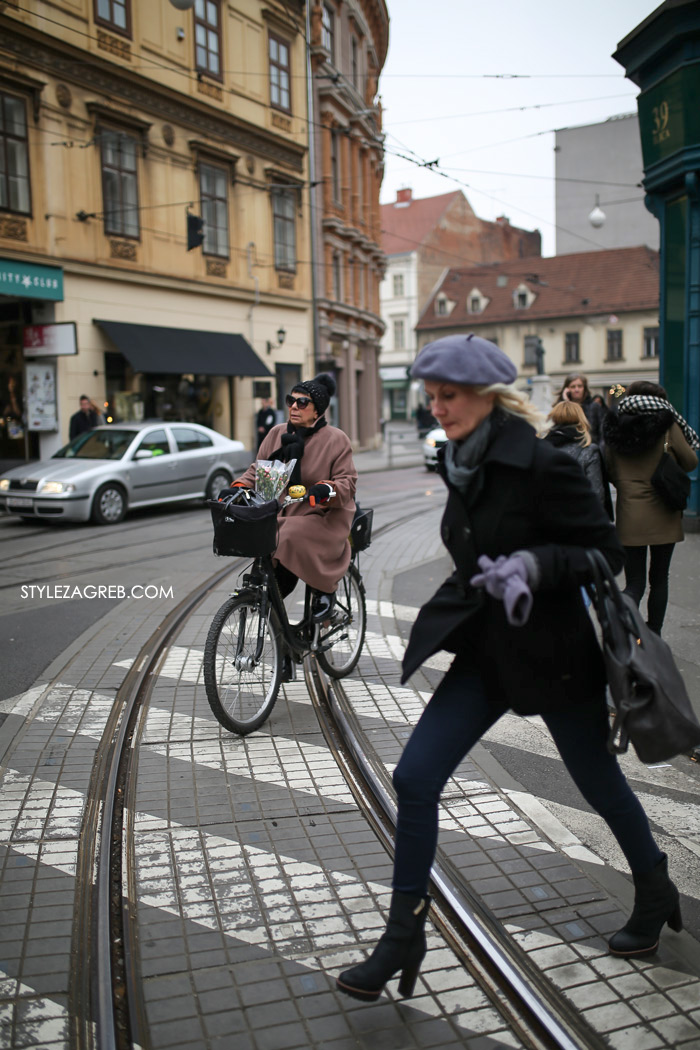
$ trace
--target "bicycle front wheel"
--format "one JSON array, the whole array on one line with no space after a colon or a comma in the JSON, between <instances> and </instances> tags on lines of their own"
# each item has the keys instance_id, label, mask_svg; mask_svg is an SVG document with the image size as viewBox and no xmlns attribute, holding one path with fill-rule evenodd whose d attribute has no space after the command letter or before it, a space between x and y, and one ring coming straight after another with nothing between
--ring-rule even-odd
<instances>
[{"instance_id":1,"label":"bicycle front wheel","mask_svg":"<svg viewBox=\"0 0 700 1050\"><path fill-rule=\"evenodd\" d=\"M213 713L221 725L231 732L244 735L256 730L268 717L277 698L282 673L281 634L276 612L270 608L266 617L262 617L258 596L240 594L228 600L217 612L210 627L205 645L203 665L205 686L208 700Z\"/></svg>"},{"instance_id":2,"label":"bicycle front wheel","mask_svg":"<svg viewBox=\"0 0 700 1050\"><path fill-rule=\"evenodd\" d=\"M323 670L332 677L339 679L348 675L355 667L359 659L364 641L366 629L366 616L365 593L362 578L356 566L352 562L337 588L335 604L328 627L321 632L321 644L332 644L331 648L318 654L318 661Z\"/></svg>"}]
</instances>

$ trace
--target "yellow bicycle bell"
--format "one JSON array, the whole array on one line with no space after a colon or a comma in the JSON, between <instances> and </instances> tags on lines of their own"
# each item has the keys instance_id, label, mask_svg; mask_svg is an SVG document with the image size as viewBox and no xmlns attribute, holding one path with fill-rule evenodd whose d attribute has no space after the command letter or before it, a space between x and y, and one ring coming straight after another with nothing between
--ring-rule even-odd
<instances>
[{"instance_id":1,"label":"yellow bicycle bell","mask_svg":"<svg viewBox=\"0 0 700 1050\"><path fill-rule=\"evenodd\" d=\"M294 485L289 488L289 496L293 499L299 499L303 498L306 494L306 489L304 485Z\"/></svg>"}]
</instances>

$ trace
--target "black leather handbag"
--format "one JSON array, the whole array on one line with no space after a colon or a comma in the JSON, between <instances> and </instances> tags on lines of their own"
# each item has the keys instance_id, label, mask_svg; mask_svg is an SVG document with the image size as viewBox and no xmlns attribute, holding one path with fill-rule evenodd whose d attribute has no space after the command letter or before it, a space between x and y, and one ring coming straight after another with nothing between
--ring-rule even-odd
<instances>
[{"instance_id":1,"label":"black leather handbag","mask_svg":"<svg viewBox=\"0 0 700 1050\"><path fill-rule=\"evenodd\" d=\"M612 753L626 752L630 740L640 760L647 764L654 764L691 751L700 744L700 724L692 708L684 682L668 645L646 625L632 599L620 592L608 563L600 551L590 549L587 553L593 577L593 585L589 590L602 632L602 646L609 687L615 709L607 749Z\"/></svg>"},{"instance_id":2,"label":"black leather handbag","mask_svg":"<svg viewBox=\"0 0 700 1050\"><path fill-rule=\"evenodd\" d=\"M686 509L691 487L691 483L688 475L677 462L674 456L668 452L668 433L664 443L664 450L660 460L651 477L651 483L668 508L675 511L681 511Z\"/></svg>"}]
</instances>

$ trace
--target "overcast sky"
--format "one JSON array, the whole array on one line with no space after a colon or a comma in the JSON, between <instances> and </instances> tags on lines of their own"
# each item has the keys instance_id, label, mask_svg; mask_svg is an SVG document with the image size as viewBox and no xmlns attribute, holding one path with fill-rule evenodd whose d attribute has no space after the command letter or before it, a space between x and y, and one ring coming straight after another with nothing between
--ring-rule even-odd
<instances>
[{"instance_id":1,"label":"overcast sky","mask_svg":"<svg viewBox=\"0 0 700 1050\"><path fill-rule=\"evenodd\" d=\"M623 68L610 57L622 39L660 5L652 0L591 0L583 5L564 0L480 0L388 0L390 31L388 56L380 80L386 155L381 203L394 201L398 187L411 186L415 197L427 197L462 189L478 216L491 220L504 213L514 225L542 231L543 255L554 255L554 129L600 122L614 115L636 112L637 87L625 78ZM398 155L424 162L436 161L448 179Z\"/></svg>"}]
</instances>

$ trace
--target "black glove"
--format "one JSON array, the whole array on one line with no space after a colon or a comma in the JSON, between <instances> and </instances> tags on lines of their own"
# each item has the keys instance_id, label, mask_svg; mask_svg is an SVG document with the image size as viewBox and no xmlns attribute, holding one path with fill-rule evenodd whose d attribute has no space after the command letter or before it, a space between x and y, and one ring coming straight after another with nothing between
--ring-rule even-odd
<instances>
[{"instance_id":1,"label":"black glove","mask_svg":"<svg viewBox=\"0 0 700 1050\"><path fill-rule=\"evenodd\" d=\"M331 489L330 485L323 483L317 483L310 488L308 493L310 506L313 507L327 503L330 497Z\"/></svg>"}]
</instances>

